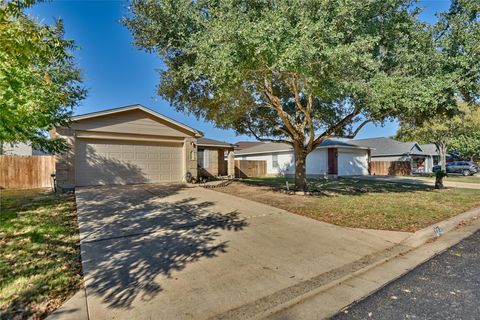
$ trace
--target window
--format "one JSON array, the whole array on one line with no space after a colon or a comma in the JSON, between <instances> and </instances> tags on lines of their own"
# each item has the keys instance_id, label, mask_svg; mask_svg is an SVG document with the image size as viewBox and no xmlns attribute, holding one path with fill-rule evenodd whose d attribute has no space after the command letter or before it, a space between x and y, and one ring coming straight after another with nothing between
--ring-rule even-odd
<instances>
[{"instance_id":1,"label":"window","mask_svg":"<svg viewBox=\"0 0 480 320\"><path fill-rule=\"evenodd\" d=\"M204 150L204 168L209 168L209 150Z\"/></svg>"},{"instance_id":2,"label":"window","mask_svg":"<svg viewBox=\"0 0 480 320\"><path fill-rule=\"evenodd\" d=\"M279 155L275 154L273 155L272 156L272 166L273 168L277 168L279 167L278 160L278 156Z\"/></svg>"},{"instance_id":3,"label":"window","mask_svg":"<svg viewBox=\"0 0 480 320\"><path fill-rule=\"evenodd\" d=\"M197 151L197 154L198 158L197 163L199 167L207 169L208 167L209 169L209 150L201 149Z\"/></svg>"},{"instance_id":4,"label":"window","mask_svg":"<svg viewBox=\"0 0 480 320\"><path fill-rule=\"evenodd\" d=\"M203 168L204 168L204 150L202 149L198 149L197 154L197 163L198 167Z\"/></svg>"}]
</instances>

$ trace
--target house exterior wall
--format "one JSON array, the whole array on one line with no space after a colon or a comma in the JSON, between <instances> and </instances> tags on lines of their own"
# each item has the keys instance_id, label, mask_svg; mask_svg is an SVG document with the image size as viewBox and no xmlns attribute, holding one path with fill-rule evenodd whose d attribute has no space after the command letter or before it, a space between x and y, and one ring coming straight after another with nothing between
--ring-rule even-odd
<instances>
[{"instance_id":1,"label":"house exterior wall","mask_svg":"<svg viewBox=\"0 0 480 320\"><path fill-rule=\"evenodd\" d=\"M266 161L267 165L267 174L272 176L294 174L294 159L293 152L285 152L281 153L274 153L254 155L241 156L236 156L236 160L261 160ZM278 167L273 167L273 157L275 154L277 157Z\"/></svg>"},{"instance_id":2,"label":"house exterior wall","mask_svg":"<svg viewBox=\"0 0 480 320\"><path fill-rule=\"evenodd\" d=\"M407 156L372 156L371 159L373 161L408 161L411 159Z\"/></svg>"},{"instance_id":3,"label":"house exterior wall","mask_svg":"<svg viewBox=\"0 0 480 320\"><path fill-rule=\"evenodd\" d=\"M183 168L184 176L189 175L195 179L198 177L197 160L198 155L197 152L196 138L188 137L184 139L183 149L184 157L184 164Z\"/></svg>"},{"instance_id":4,"label":"house exterior wall","mask_svg":"<svg viewBox=\"0 0 480 320\"><path fill-rule=\"evenodd\" d=\"M295 175L295 165L293 151L291 152L286 152L251 155L236 155L236 160L262 160L267 162L267 174L273 176ZM306 170L307 176L323 176L328 174L328 153L327 149L318 149L313 151L307 156L306 163ZM344 152L352 153L362 159L357 164L361 173L361 174L368 175L368 150L359 150L339 149L337 153L346 153ZM273 167L273 155L277 155L278 166L277 168Z\"/></svg>"},{"instance_id":5,"label":"house exterior wall","mask_svg":"<svg viewBox=\"0 0 480 320\"><path fill-rule=\"evenodd\" d=\"M75 130L84 130L98 132L103 132L129 134L140 134L173 137L189 137L193 135L184 129L174 125L147 113L141 110L130 110L121 112L80 120L71 124L71 128Z\"/></svg>"},{"instance_id":6,"label":"house exterior wall","mask_svg":"<svg viewBox=\"0 0 480 320\"><path fill-rule=\"evenodd\" d=\"M74 130L70 128L59 128L51 131L52 138L63 138L69 146L68 150L60 154L56 155L56 177L57 183L61 186L67 184L71 185L75 185L75 143L76 139Z\"/></svg>"}]
</instances>

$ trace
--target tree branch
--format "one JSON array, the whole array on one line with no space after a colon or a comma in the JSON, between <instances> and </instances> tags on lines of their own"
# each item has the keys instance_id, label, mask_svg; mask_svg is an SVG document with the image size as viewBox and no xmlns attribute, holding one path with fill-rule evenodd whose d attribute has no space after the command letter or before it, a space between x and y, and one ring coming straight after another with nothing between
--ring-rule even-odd
<instances>
[{"instance_id":1,"label":"tree branch","mask_svg":"<svg viewBox=\"0 0 480 320\"><path fill-rule=\"evenodd\" d=\"M292 124L291 120L291 116L284 111L281 105L281 103L278 97L277 97L273 94L273 90L271 84L267 81L269 80L265 79L265 93L268 99L277 112L277 113L280 117L285 125L290 134L289 134L292 138L296 140L299 138L300 134L297 130Z\"/></svg>"},{"instance_id":2,"label":"tree branch","mask_svg":"<svg viewBox=\"0 0 480 320\"><path fill-rule=\"evenodd\" d=\"M345 126L345 125L359 114L360 114L360 110L356 109L353 112L345 117L336 124L332 126L325 131L314 140L313 144L313 148L315 147L325 140L326 138L331 137L334 132Z\"/></svg>"},{"instance_id":3,"label":"tree branch","mask_svg":"<svg viewBox=\"0 0 480 320\"><path fill-rule=\"evenodd\" d=\"M264 138L260 137L252 128L250 124L250 122L246 121L247 125L247 128L250 132L258 141L265 142L282 143L286 143L290 145L293 145L291 141L286 140L282 139L278 139Z\"/></svg>"}]
</instances>

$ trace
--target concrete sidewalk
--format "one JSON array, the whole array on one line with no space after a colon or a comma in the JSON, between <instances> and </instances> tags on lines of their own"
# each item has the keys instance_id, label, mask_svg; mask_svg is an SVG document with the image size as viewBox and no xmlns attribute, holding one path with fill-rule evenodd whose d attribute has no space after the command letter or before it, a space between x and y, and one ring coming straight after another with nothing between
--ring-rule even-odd
<instances>
[{"instance_id":1,"label":"concrete sidewalk","mask_svg":"<svg viewBox=\"0 0 480 320\"><path fill-rule=\"evenodd\" d=\"M76 196L80 227L82 260L85 279L87 312L81 310L81 296L76 303L65 304L71 309L59 308L54 319L85 319L85 313L89 319L244 319L256 317L330 283L389 257L404 249L399 243L409 237L410 233L342 228L286 212L276 208L203 188L184 188L180 186L143 186L89 188L77 189Z\"/></svg>"},{"instance_id":2,"label":"concrete sidewalk","mask_svg":"<svg viewBox=\"0 0 480 320\"><path fill-rule=\"evenodd\" d=\"M297 320L324 319L330 318L342 310L382 288L389 283L394 281L423 263L439 254L480 230L480 207L441 222L437 224L443 229L444 234L437 238L434 234L432 226L418 231L403 242L407 249L388 259L371 265L350 275L332 282L316 291L306 295L295 301L289 303L258 318L267 318L271 320L282 320L293 319Z\"/></svg>"},{"instance_id":3,"label":"concrete sidewalk","mask_svg":"<svg viewBox=\"0 0 480 320\"><path fill-rule=\"evenodd\" d=\"M428 180L424 178L405 177L399 176L385 176L371 175L369 176L355 176L355 178L366 180L379 181L384 181L402 183L416 184L430 186L435 186L435 180ZM444 187L454 188L475 189L480 189L480 184L474 183L468 183L444 180Z\"/></svg>"}]
</instances>

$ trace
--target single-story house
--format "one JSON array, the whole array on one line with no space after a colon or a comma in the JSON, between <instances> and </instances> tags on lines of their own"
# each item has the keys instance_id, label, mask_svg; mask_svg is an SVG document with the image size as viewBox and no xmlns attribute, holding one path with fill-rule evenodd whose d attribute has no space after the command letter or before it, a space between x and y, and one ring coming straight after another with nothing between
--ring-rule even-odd
<instances>
[{"instance_id":1,"label":"single-story house","mask_svg":"<svg viewBox=\"0 0 480 320\"><path fill-rule=\"evenodd\" d=\"M383 137L377 138L358 139L351 142L372 147L371 157L371 161L407 161L411 163L411 173L426 173L431 172L434 165L438 164L438 154L436 146L433 144L425 144L421 145L416 142L403 142L395 140L391 138Z\"/></svg>"},{"instance_id":2,"label":"single-story house","mask_svg":"<svg viewBox=\"0 0 480 320\"><path fill-rule=\"evenodd\" d=\"M330 139L325 141L307 156L306 163L306 170L307 176L317 176L332 175L336 176L369 175L369 158L370 150L369 146L334 139ZM287 176L294 175L295 169L295 161L293 149L291 145L283 143L263 143L252 147L240 150L235 153L235 159L240 160L264 160L267 164L267 175L276 176Z\"/></svg>"},{"instance_id":3,"label":"single-story house","mask_svg":"<svg viewBox=\"0 0 480 320\"><path fill-rule=\"evenodd\" d=\"M56 175L58 183L79 186L146 183L179 182L186 181L190 177L197 178L201 175L213 176L234 174L233 145L220 141L204 138L201 132L140 105L129 106L74 116L70 126L57 128L51 131L52 138L64 138L72 146L68 152L57 157ZM225 165L224 154L230 152L229 163Z\"/></svg>"}]
</instances>

